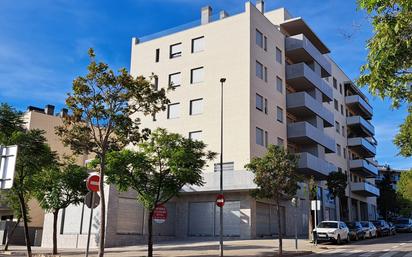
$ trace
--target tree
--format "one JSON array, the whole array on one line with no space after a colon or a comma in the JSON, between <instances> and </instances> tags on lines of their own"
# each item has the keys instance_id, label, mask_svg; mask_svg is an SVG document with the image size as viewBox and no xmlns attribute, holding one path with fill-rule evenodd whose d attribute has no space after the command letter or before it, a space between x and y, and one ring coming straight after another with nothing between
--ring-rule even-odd
<instances>
[{"instance_id":1,"label":"tree","mask_svg":"<svg viewBox=\"0 0 412 257\"><path fill-rule=\"evenodd\" d=\"M377 199L377 204L380 215L382 215L385 220L387 220L393 213L397 213L399 208L398 199L395 191L392 186L390 174L385 174L381 182L380 181L377 185L380 191L380 195Z\"/></svg>"},{"instance_id":2,"label":"tree","mask_svg":"<svg viewBox=\"0 0 412 257\"><path fill-rule=\"evenodd\" d=\"M85 180L87 179L88 175L87 169L69 162L62 164L57 163L52 166L47 168L40 174L35 177L35 188L34 195L39 202L42 209L53 214L53 254L57 254L57 224L59 211L67 207L72 204L77 205L82 202L87 191L85 184Z\"/></svg>"},{"instance_id":3,"label":"tree","mask_svg":"<svg viewBox=\"0 0 412 257\"><path fill-rule=\"evenodd\" d=\"M412 140L411 136L412 126L411 120L412 98L412 28L412 4L410 0L358 0L359 7L365 10L371 16L374 29L374 35L367 43L367 48L369 51L366 64L361 67L361 75L357 82L362 86L368 86L369 92L382 98L388 97L392 99L392 103L393 107L397 108L403 103L407 103L409 110L409 115L406 121L401 127L401 132L394 141L400 149L400 155L411 156L410 144Z\"/></svg>"},{"instance_id":4,"label":"tree","mask_svg":"<svg viewBox=\"0 0 412 257\"><path fill-rule=\"evenodd\" d=\"M24 227L24 232L27 249L27 255L31 257L31 246L28 229L28 215L27 204L33 193L33 179L36 174L40 173L43 169L49 165L51 165L55 157L55 153L51 151L50 147L46 144L46 140L44 136L44 132L40 130L26 130L23 126L24 123L21 112L19 112L7 105L1 105L0 120L7 126L1 126L0 129L0 144L13 145L17 145L18 149L13 186L10 191L19 201Z\"/></svg>"},{"instance_id":5,"label":"tree","mask_svg":"<svg viewBox=\"0 0 412 257\"><path fill-rule=\"evenodd\" d=\"M149 132L147 129L140 129L140 120L137 115L154 115L158 112L164 110L169 102L166 96L166 90L163 88L159 90L142 76L135 78L128 74L126 69L120 69L118 74L114 73L106 63L96 62L94 51L89 49L90 62L87 75L77 77L73 82L72 93L68 94L66 104L71 112L64 120L64 125L57 129L57 133L65 144L70 146L75 153L89 154L94 153L99 161L98 170L102 179L100 181L101 212L100 221L100 232L99 257L104 256L106 215L106 206L104 190L104 183L107 153L114 150L119 150L131 143L136 143L142 138L146 138Z\"/></svg>"},{"instance_id":6,"label":"tree","mask_svg":"<svg viewBox=\"0 0 412 257\"><path fill-rule=\"evenodd\" d=\"M156 207L164 204L177 195L183 186L187 184L200 186L203 185L202 170L206 165L206 161L214 158L215 154L205 150L206 146L203 142L187 139L178 134L173 133L169 133L164 129L157 129L152 133L147 141L139 144L136 151L127 150L112 152L108 157L107 174L108 178L108 182L113 183L121 191L126 191L132 189L137 192L138 198L148 212L148 256L153 257L153 243L152 239L153 219L153 214Z\"/></svg>"},{"instance_id":7,"label":"tree","mask_svg":"<svg viewBox=\"0 0 412 257\"><path fill-rule=\"evenodd\" d=\"M397 193L400 204L400 211L403 215L411 217L412 215L412 168L411 170L402 172L400 178L400 179L397 185Z\"/></svg>"},{"instance_id":8,"label":"tree","mask_svg":"<svg viewBox=\"0 0 412 257\"><path fill-rule=\"evenodd\" d=\"M344 173L336 171L334 171L329 174L326 180L327 180L327 185L328 189L334 198L339 198L340 201L344 199L347 185L347 177ZM341 218L342 216L342 204L339 204L339 212Z\"/></svg>"},{"instance_id":9,"label":"tree","mask_svg":"<svg viewBox=\"0 0 412 257\"><path fill-rule=\"evenodd\" d=\"M255 198L267 198L275 201L277 208L277 214L279 234L279 256L282 256L283 249L282 244L282 232L280 208L280 202L285 199L290 199L295 196L299 187L298 183L302 181L302 177L296 172L298 159L298 156L287 152L287 150L282 147L269 144L267 152L264 156L253 158L249 164L245 165L245 168L253 172L255 176L254 183L259 187L251 193Z\"/></svg>"}]
</instances>

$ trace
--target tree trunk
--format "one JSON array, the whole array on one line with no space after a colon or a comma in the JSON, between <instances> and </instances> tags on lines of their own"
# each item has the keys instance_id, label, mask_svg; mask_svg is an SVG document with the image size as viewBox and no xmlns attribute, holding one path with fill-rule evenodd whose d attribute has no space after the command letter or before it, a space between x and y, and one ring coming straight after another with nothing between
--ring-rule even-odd
<instances>
[{"instance_id":1,"label":"tree trunk","mask_svg":"<svg viewBox=\"0 0 412 257\"><path fill-rule=\"evenodd\" d=\"M53 251L53 255L56 255L57 253L57 228L58 214L59 210L55 210L53 213Z\"/></svg>"},{"instance_id":2,"label":"tree trunk","mask_svg":"<svg viewBox=\"0 0 412 257\"><path fill-rule=\"evenodd\" d=\"M10 245L10 240L14 233L17 227L21 220L21 218L20 216L17 220L17 221L13 226L12 231L11 229L10 233L7 233L6 242L5 246L4 251L8 251L9 243Z\"/></svg>"},{"instance_id":3,"label":"tree trunk","mask_svg":"<svg viewBox=\"0 0 412 257\"><path fill-rule=\"evenodd\" d=\"M278 233L279 237L278 236L279 242L279 247L278 252L279 256L282 256L283 252L283 246L282 237L283 237L282 233L281 218L280 203L279 199L276 199L277 208L278 228L279 229Z\"/></svg>"},{"instance_id":4,"label":"tree trunk","mask_svg":"<svg viewBox=\"0 0 412 257\"><path fill-rule=\"evenodd\" d=\"M24 199L24 196L20 194L18 194L23 221L24 227L25 240L27 249L27 255L28 257L32 257L31 245L30 241L28 228L27 213L26 207Z\"/></svg>"},{"instance_id":5,"label":"tree trunk","mask_svg":"<svg viewBox=\"0 0 412 257\"><path fill-rule=\"evenodd\" d=\"M100 181L99 185L100 197L101 198L100 203L101 210L100 221L99 245L99 249L98 254L99 257L103 257L104 255L105 243L105 230L106 210L106 206L104 190L104 185L105 165L105 154L103 154L100 158Z\"/></svg>"},{"instance_id":6,"label":"tree trunk","mask_svg":"<svg viewBox=\"0 0 412 257\"><path fill-rule=\"evenodd\" d=\"M153 227L153 215L154 211L153 210L149 212L148 223L148 257L153 257L153 241L152 237Z\"/></svg>"}]
</instances>

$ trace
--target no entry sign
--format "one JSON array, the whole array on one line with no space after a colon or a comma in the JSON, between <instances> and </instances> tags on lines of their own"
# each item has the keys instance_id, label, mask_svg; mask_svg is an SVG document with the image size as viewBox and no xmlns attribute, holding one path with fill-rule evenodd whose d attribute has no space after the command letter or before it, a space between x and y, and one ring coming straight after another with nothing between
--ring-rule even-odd
<instances>
[{"instance_id":1,"label":"no entry sign","mask_svg":"<svg viewBox=\"0 0 412 257\"><path fill-rule=\"evenodd\" d=\"M87 189L93 192L98 192L99 190L100 176L98 175L90 175L87 180L86 183Z\"/></svg>"},{"instance_id":2,"label":"no entry sign","mask_svg":"<svg viewBox=\"0 0 412 257\"><path fill-rule=\"evenodd\" d=\"M153 221L158 224L161 224L165 222L167 218L167 210L165 206L164 205L160 205L156 207L153 214Z\"/></svg>"},{"instance_id":3,"label":"no entry sign","mask_svg":"<svg viewBox=\"0 0 412 257\"><path fill-rule=\"evenodd\" d=\"M223 194L218 194L216 200L216 205L219 207L223 207L225 203L225 199Z\"/></svg>"}]
</instances>

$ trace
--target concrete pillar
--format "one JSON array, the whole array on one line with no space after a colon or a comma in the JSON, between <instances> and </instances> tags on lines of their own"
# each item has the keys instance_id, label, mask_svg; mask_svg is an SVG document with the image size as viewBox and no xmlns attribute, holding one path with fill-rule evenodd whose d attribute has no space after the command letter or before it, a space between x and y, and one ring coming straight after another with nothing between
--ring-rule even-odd
<instances>
[{"instance_id":1,"label":"concrete pillar","mask_svg":"<svg viewBox=\"0 0 412 257\"><path fill-rule=\"evenodd\" d=\"M219 15L219 19L223 19L229 16L229 15L226 11L222 10L223 11L220 11Z\"/></svg>"},{"instance_id":2,"label":"concrete pillar","mask_svg":"<svg viewBox=\"0 0 412 257\"><path fill-rule=\"evenodd\" d=\"M202 25L210 23L213 20L211 19L212 13L212 8L210 6L206 6L201 9L201 23Z\"/></svg>"}]
</instances>

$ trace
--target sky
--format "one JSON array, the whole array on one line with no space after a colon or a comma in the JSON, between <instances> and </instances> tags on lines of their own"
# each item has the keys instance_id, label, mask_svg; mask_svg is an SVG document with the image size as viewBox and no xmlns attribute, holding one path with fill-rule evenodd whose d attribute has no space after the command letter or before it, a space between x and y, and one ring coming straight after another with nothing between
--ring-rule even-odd
<instances>
[{"instance_id":1,"label":"sky","mask_svg":"<svg viewBox=\"0 0 412 257\"><path fill-rule=\"evenodd\" d=\"M66 94L70 91L72 82L75 77L85 74L88 61L87 48L94 48L98 59L107 62L113 69L130 68L131 37L141 37L200 19L200 8L209 4L216 13L222 10L235 12L243 9L245 0L90 0L0 0L0 102L6 102L20 110L24 110L30 105L42 107L47 104L52 104L59 108L63 107ZM285 7L294 16L303 17L331 51L331 56L350 78L355 79L359 76L359 68L365 62L367 54L365 47L366 41L372 36L372 28L365 13L356 9L356 0L313 0L309 1L295 0L266 0L266 9ZM395 110L391 109L389 100L374 98L367 94L371 99L371 104L374 109L373 123L376 133L375 137L379 142L376 159L382 164L389 164L392 168L412 168L412 160L397 156L398 151L392 141L407 113L406 107Z\"/></svg>"}]
</instances>

